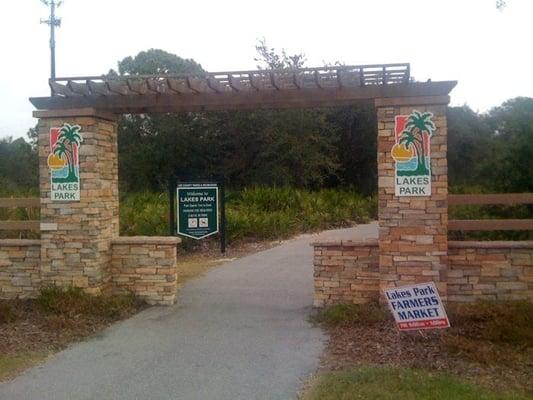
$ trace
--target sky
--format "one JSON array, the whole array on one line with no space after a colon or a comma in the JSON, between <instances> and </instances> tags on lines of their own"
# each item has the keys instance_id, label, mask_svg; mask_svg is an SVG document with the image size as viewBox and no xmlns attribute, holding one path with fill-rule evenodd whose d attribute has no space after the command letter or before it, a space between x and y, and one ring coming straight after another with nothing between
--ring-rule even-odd
<instances>
[{"instance_id":1,"label":"sky","mask_svg":"<svg viewBox=\"0 0 533 400\"><path fill-rule=\"evenodd\" d=\"M452 105L467 104L480 113L516 96L533 96L533 60L531 24L533 13L533 0L508 0L503 12L496 9L496 0L332 0L325 1L301 0L266 1L214 0L179 1L171 0L65 0L56 14L63 19L56 38L57 77L99 75L117 67L118 60L150 48L159 48L186 58L192 58L210 72L219 71L255 69L255 45L258 39L265 37L269 46L279 49L285 48L289 54L305 52L310 67L338 61L350 65L410 62L412 75L418 80L458 80L458 85L451 93ZM33 107L27 98L48 95L49 59L49 29L39 21L48 17L48 8L38 0L2 0L3 16L0 31L2 58L0 65L0 136L23 137L37 122L32 116Z\"/></svg>"}]
</instances>

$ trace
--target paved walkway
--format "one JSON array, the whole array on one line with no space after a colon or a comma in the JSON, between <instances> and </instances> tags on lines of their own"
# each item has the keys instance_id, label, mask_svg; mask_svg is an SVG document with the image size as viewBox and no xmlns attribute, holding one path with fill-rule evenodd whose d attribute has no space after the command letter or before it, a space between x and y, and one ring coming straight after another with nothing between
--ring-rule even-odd
<instances>
[{"instance_id":1,"label":"paved walkway","mask_svg":"<svg viewBox=\"0 0 533 400\"><path fill-rule=\"evenodd\" d=\"M72 346L41 366L34 367L14 380L0 385L0 400L63 400L104 400L120 399L181 400L294 399L300 386L318 366L319 357L324 346L325 338L320 329L309 324L307 319L311 309L313 290L311 241L317 240L318 235L303 235L280 246L228 263L189 283L182 289L176 306L151 308L125 321L116 324L90 340ZM324 232L319 238L359 239L377 235L376 223L351 229Z\"/></svg>"}]
</instances>

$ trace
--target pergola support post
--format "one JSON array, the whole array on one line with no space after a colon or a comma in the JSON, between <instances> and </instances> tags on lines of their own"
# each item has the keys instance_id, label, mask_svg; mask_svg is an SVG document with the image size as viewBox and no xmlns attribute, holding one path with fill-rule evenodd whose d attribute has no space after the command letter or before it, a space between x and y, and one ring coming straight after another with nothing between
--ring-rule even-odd
<instances>
[{"instance_id":1,"label":"pergola support post","mask_svg":"<svg viewBox=\"0 0 533 400\"><path fill-rule=\"evenodd\" d=\"M441 295L445 300L447 292L446 280L448 247L447 237L448 219L447 138L446 111L449 100L448 96L395 98L375 99L378 128L378 158L379 244L379 257L380 289L397 286L434 281ZM396 131L395 126L396 116L410 115L414 110L433 113L432 120L436 127L430 140L431 166L431 194L426 196L397 196L395 192L396 177L395 172L395 162L390 151L396 143Z\"/></svg>"},{"instance_id":2,"label":"pergola support post","mask_svg":"<svg viewBox=\"0 0 533 400\"><path fill-rule=\"evenodd\" d=\"M71 110L35 111L33 115L39 119L39 136L38 140L41 208L40 214L41 224L41 272L42 286L79 287L90 293L100 293L108 286L110 279L111 241L119 236L118 156L117 151L117 125L115 116L101 113L93 109L69 109ZM47 161L51 151L50 130L55 127L61 127L65 124L81 126L80 132L83 140L79 150L80 197L78 201L59 201L51 199L51 172Z\"/></svg>"}]
</instances>

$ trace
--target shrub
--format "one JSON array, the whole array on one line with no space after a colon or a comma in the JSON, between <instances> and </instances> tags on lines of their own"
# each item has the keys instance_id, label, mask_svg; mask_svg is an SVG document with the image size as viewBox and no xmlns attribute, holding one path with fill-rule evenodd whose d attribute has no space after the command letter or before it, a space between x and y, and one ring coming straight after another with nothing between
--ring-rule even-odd
<instances>
[{"instance_id":1,"label":"shrub","mask_svg":"<svg viewBox=\"0 0 533 400\"><path fill-rule=\"evenodd\" d=\"M285 187L281 188L271 187L257 187L236 191L229 191L226 196L226 213L228 240L247 240L284 239L300 233L338 227L350 226L356 223L366 222L376 217L377 211L377 199L363 197L353 190L342 190L326 189L314 191ZM128 193L122 197L120 208L121 224L121 235L168 235L168 197L166 193ZM184 248L192 246L189 240L184 240Z\"/></svg>"}]
</instances>

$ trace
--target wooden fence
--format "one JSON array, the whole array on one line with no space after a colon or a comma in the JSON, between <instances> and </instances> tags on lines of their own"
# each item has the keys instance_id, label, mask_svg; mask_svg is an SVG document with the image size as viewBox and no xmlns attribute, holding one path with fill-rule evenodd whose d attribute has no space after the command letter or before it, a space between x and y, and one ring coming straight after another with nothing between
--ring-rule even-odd
<instances>
[{"instance_id":1,"label":"wooden fence","mask_svg":"<svg viewBox=\"0 0 533 400\"><path fill-rule=\"evenodd\" d=\"M506 205L533 204L533 193L506 193L504 194L449 194L448 199L448 205ZM515 230L533 230L533 219L480 219L476 220L449 220L448 226L448 230L477 231Z\"/></svg>"},{"instance_id":2,"label":"wooden fence","mask_svg":"<svg viewBox=\"0 0 533 400\"><path fill-rule=\"evenodd\" d=\"M40 231L40 220L2 220L0 223L0 231ZM0 198L0 208L40 208L40 198Z\"/></svg>"}]
</instances>

